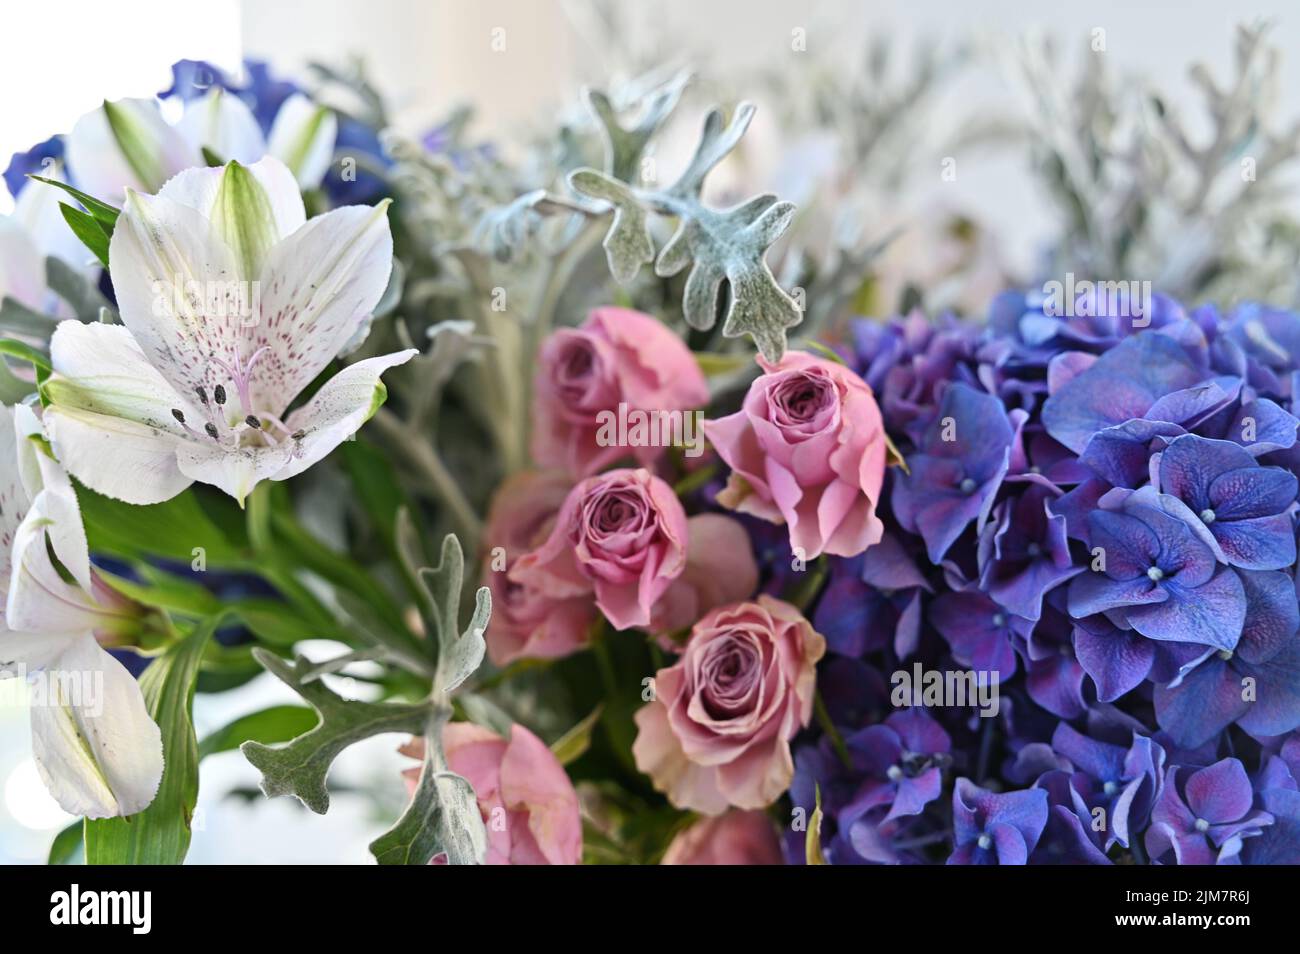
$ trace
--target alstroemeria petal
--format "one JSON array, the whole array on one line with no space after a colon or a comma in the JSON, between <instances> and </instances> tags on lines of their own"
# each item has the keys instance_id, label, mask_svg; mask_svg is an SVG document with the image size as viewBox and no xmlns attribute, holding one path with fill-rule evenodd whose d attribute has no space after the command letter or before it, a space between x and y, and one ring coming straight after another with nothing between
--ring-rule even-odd
<instances>
[{"instance_id":1,"label":"alstroemeria petal","mask_svg":"<svg viewBox=\"0 0 1300 954\"><path fill-rule=\"evenodd\" d=\"M58 699L31 708L33 747L38 771L54 799L70 814L94 818L133 814L149 806L160 784L163 766L161 733L146 709L138 683L122 665L99 646L91 635L75 638L46 670L47 683Z\"/></svg>"},{"instance_id":2,"label":"alstroemeria petal","mask_svg":"<svg viewBox=\"0 0 1300 954\"><path fill-rule=\"evenodd\" d=\"M51 358L55 371L45 386L52 404L45 410L44 426L62 467L92 490L133 504L159 503L182 491L191 482L176 468L175 446L186 433L171 411L177 409L198 429L203 416L150 365L129 331L121 326L69 321L61 323L51 339Z\"/></svg>"},{"instance_id":3,"label":"alstroemeria petal","mask_svg":"<svg viewBox=\"0 0 1300 954\"><path fill-rule=\"evenodd\" d=\"M337 118L331 110L313 103L305 96L299 93L290 96L282 105L274 120L269 135L268 152L286 164L304 189L314 188L320 184L332 161L337 134Z\"/></svg>"},{"instance_id":4,"label":"alstroemeria petal","mask_svg":"<svg viewBox=\"0 0 1300 954\"><path fill-rule=\"evenodd\" d=\"M156 102L142 99L124 99L103 105L79 118L66 138L66 155L72 178L80 189L96 198L115 204L121 201L127 188L153 192L177 171L199 164L199 152L189 146L181 135L163 119Z\"/></svg>"},{"instance_id":5,"label":"alstroemeria petal","mask_svg":"<svg viewBox=\"0 0 1300 954\"><path fill-rule=\"evenodd\" d=\"M218 362L233 366L246 325L257 318L251 311L252 289L242 278L236 256L210 220L195 210L170 199L130 192L110 242L110 268L122 319L150 363L181 394L194 399L200 387L212 395L216 385L231 386L231 373Z\"/></svg>"},{"instance_id":6,"label":"alstroemeria petal","mask_svg":"<svg viewBox=\"0 0 1300 954\"><path fill-rule=\"evenodd\" d=\"M245 498L259 482L275 475L290 463L294 449L291 440L269 446L252 446L236 448L226 444L188 441L177 445L176 460L181 472L189 478L215 486L235 498L242 508Z\"/></svg>"},{"instance_id":7,"label":"alstroemeria petal","mask_svg":"<svg viewBox=\"0 0 1300 954\"><path fill-rule=\"evenodd\" d=\"M291 172L278 159L269 156L242 167L260 183L268 199L277 242L300 228L306 221L305 209L300 192ZM210 219L215 219L217 214L216 206L227 167L212 168L202 167L185 170L174 177L162 188L159 195L194 209Z\"/></svg>"},{"instance_id":8,"label":"alstroemeria petal","mask_svg":"<svg viewBox=\"0 0 1300 954\"><path fill-rule=\"evenodd\" d=\"M95 492L129 503L143 505L163 502L179 494L193 481L177 467L176 451L179 441L167 433L140 423L79 408L51 405L46 411L46 427L58 458L72 475Z\"/></svg>"},{"instance_id":9,"label":"alstroemeria petal","mask_svg":"<svg viewBox=\"0 0 1300 954\"><path fill-rule=\"evenodd\" d=\"M62 633L92 631L103 616L99 606L86 590L64 580L51 559L45 531L55 523L48 510L51 498L42 492L32 504L14 536L11 547L13 566L5 613L6 622L12 629L30 632Z\"/></svg>"},{"instance_id":10,"label":"alstroemeria petal","mask_svg":"<svg viewBox=\"0 0 1300 954\"><path fill-rule=\"evenodd\" d=\"M59 561L85 591L90 592L92 588L88 544L75 491L66 472L43 445L37 443L46 437L44 429L31 407L19 405L14 408L14 424L17 434L19 459L29 497L42 500L42 508L47 517L46 533Z\"/></svg>"},{"instance_id":11,"label":"alstroemeria petal","mask_svg":"<svg viewBox=\"0 0 1300 954\"><path fill-rule=\"evenodd\" d=\"M392 239L384 202L375 207L347 206L316 217L272 249L260 276L260 318L250 330L249 355L266 348L252 373L250 391L256 412L281 415L290 402L330 363L383 296L392 266Z\"/></svg>"},{"instance_id":12,"label":"alstroemeria petal","mask_svg":"<svg viewBox=\"0 0 1300 954\"><path fill-rule=\"evenodd\" d=\"M238 97L219 87L213 87L206 96L189 101L176 128L196 152L205 147L222 161L234 160L246 164L256 162L266 154L266 142L258 123L247 105Z\"/></svg>"},{"instance_id":13,"label":"alstroemeria petal","mask_svg":"<svg viewBox=\"0 0 1300 954\"><path fill-rule=\"evenodd\" d=\"M302 431L294 456L273 478L281 480L294 476L321 459L362 426L381 406L386 396L386 389L379 376L389 368L403 364L418 354L416 349L402 351L364 360L348 367L325 383L307 404L289 415L285 423L292 432Z\"/></svg>"}]
</instances>

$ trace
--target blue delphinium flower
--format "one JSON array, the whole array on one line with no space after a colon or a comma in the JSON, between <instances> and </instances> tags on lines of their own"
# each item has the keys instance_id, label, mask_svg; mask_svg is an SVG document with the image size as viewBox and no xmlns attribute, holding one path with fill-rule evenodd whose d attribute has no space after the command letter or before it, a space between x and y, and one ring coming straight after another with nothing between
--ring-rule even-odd
<instances>
[{"instance_id":1,"label":"blue delphinium flower","mask_svg":"<svg viewBox=\"0 0 1300 954\"><path fill-rule=\"evenodd\" d=\"M1145 837L1146 850L1153 861L1192 865L1237 863L1245 840L1257 836L1274 820L1272 815L1255 807L1255 792L1242 764L1237 758L1227 758L1201 769L1172 766L1167 770L1163 789L1152 811L1152 824Z\"/></svg>"},{"instance_id":2,"label":"blue delphinium flower","mask_svg":"<svg viewBox=\"0 0 1300 954\"><path fill-rule=\"evenodd\" d=\"M48 175L47 167L50 161L62 162L64 155L64 144L62 136L53 136L23 152L14 153L3 174L4 181L11 195L16 198L28 183L28 175Z\"/></svg>"},{"instance_id":3,"label":"blue delphinium flower","mask_svg":"<svg viewBox=\"0 0 1300 954\"><path fill-rule=\"evenodd\" d=\"M997 794L978 787L967 778L957 779L952 802L954 851L948 858L948 864L1006 865L1024 865L1033 851L1047 823L1048 801L1046 791L1035 789Z\"/></svg>"}]
</instances>

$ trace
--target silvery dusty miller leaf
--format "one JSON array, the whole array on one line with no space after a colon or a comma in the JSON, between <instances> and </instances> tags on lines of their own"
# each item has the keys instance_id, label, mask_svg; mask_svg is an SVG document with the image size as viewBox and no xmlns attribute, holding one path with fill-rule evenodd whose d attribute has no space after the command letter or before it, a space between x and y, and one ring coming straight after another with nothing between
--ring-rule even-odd
<instances>
[{"instance_id":1,"label":"silvery dusty miller leaf","mask_svg":"<svg viewBox=\"0 0 1300 954\"><path fill-rule=\"evenodd\" d=\"M491 600L489 590L483 586L477 590L475 611L466 630L461 635L458 624L460 596L463 580L464 558L458 539L450 534L444 538L439 566L433 569L425 568L419 573L432 601L434 622L437 632L429 635L437 639L439 650L434 686L434 698L454 690L479 667L486 650L484 635L490 616Z\"/></svg>"},{"instance_id":2,"label":"silvery dusty miller leaf","mask_svg":"<svg viewBox=\"0 0 1300 954\"><path fill-rule=\"evenodd\" d=\"M343 699L318 679L305 679L314 667L310 661L299 655L292 664L260 648L253 650L253 655L261 665L304 698L318 713L320 721L317 726L285 745L274 747L251 741L243 744L241 750L249 762L262 772L261 788L268 798L291 793L317 814L324 814L330 805L326 779L331 763L343 749L362 739L385 733L421 734L430 714L426 704L372 703Z\"/></svg>"}]
</instances>

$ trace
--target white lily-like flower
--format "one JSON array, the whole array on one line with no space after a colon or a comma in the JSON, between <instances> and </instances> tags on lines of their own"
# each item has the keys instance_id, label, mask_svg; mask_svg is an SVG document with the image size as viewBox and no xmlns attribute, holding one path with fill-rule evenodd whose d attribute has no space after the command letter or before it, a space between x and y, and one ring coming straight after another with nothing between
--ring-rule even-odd
<instances>
[{"instance_id":1,"label":"white lily-like flower","mask_svg":"<svg viewBox=\"0 0 1300 954\"><path fill-rule=\"evenodd\" d=\"M201 151L165 120L155 99L124 99L108 102L79 118L65 139L67 164L73 181L78 188L96 198L116 205L128 189L153 193L179 171L202 163Z\"/></svg>"},{"instance_id":2,"label":"white lily-like flower","mask_svg":"<svg viewBox=\"0 0 1300 954\"><path fill-rule=\"evenodd\" d=\"M0 620L0 676L26 676L33 680L31 719L35 762L44 783L66 812L92 818L134 814L149 805L160 783L163 765L161 733L147 711L138 683L98 642L95 632L111 632L123 615L94 596L103 586L93 576L76 496L68 477L43 448L41 425L29 407L0 407Z\"/></svg>"},{"instance_id":3,"label":"white lily-like flower","mask_svg":"<svg viewBox=\"0 0 1300 954\"><path fill-rule=\"evenodd\" d=\"M221 168L188 170L173 178L155 197L129 192L110 244L111 275L124 325L62 321L51 340L52 376L45 382L45 425L59 460L73 476L95 491L134 504L166 501L196 481L214 484L241 502L259 481L293 477L326 455L371 417L387 395L380 373L419 354L413 349L356 362L331 378L303 405L289 412L292 402L342 350L379 301L389 280L393 254L386 205L342 207L308 221L295 179L280 161L268 157L248 167L232 162Z\"/></svg>"},{"instance_id":4,"label":"white lily-like flower","mask_svg":"<svg viewBox=\"0 0 1300 954\"><path fill-rule=\"evenodd\" d=\"M188 103L178 128L184 138L196 148L206 147L222 159L251 164L268 155L280 160L291 170L301 188L310 189L319 186L332 161L337 132L337 118L331 109L314 103L301 93L294 93L285 100L276 114L268 134L264 136L251 110L241 98L220 88L213 88L204 96Z\"/></svg>"},{"instance_id":5,"label":"white lily-like flower","mask_svg":"<svg viewBox=\"0 0 1300 954\"><path fill-rule=\"evenodd\" d=\"M319 106L300 93L290 96L282 105L265 137L248 105L236 95L216 87L206 95L187 104L177 125L168 124L156 99L125 99L107 103L79 118L66 138L68 164L75 184L83 191L106 202L119 203L128 189L153 194L180 171L204 164L203 152L205 148L223 160L235 160L247 166L269 155L284 161L303 189L318 187L332 160L337 131L337 117L327 107Z\"/></svg>"}]
</instances>

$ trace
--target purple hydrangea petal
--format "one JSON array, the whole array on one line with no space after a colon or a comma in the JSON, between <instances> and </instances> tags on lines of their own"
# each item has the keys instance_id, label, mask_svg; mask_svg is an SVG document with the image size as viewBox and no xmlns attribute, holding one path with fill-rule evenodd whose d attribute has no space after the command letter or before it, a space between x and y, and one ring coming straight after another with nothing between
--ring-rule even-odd
<instances>
[{"instance_id":1,"label":"purple hydrangea petal","mask_svg":"<svg viewBox=\"0 0 1300 954\"><path fill-rule=\"evenodd\" d=\"M1192 749L1213 738L1247 711L1249 704L1242 699L1242 687L1234 671L1216 654L1194 669L1174 688L1158 686L1155 691L1155 706L1157 722L1178 745Z\"/></svg>"},{"instance_id":2,"label":"purple hydrangea petal","mask_svg":"<svg viewBox=\"0 0 1300 954\"><path fill-rule=\"evenodd\" d=\"M1073 634L1074 648L1080 664L1096 684L1098 697L1103 702L1113 701L1140 684L1150 673L1155 654L1155 643L1132 630L1120 630L1103 617L1092 617L1097 622L1081 621Z\"/></svg>"},{"instance_id":3,"label":"purple hydrangea petal","mask_svg":"<svg viewBox=\"0 0 1300 954\"><path fill-rule=\"evenodd\" d=\"M914 778L904 778L899 781L895 798L892 806L884 821L890 821L897 818L920 814L929 803L940 797L943 785L941 770L936 767L930 767Z\"/></svg>"},{"instance_id":4,"label":"purple hydrangea petal","mask_svg":"<svg viewBox=\"0 0 1300 954\"><path fill-rule=\"evenodd\" d=\"M1283 511L1297 498L1297 479L1294 474L1276 467L1262 467L1253 465L1219 472L1209 484L1207 506L1213 508L1217 520L1238 520L1275 515Z\"/></svg>"},{"instance_id":5,"label":"purple hydrangea petal","mask_svg":"<svg viewBox=\"0 0 1300 954\"><path fill-rule=\"evenodd\" d=\"M1051 436L1077 453L1082 453L1092 436L1105 428L1143 417L1159 398L1200 383L1207 375L1192 362L1185 348L1172 338L1159 334L1140 334L1126 339L1104 354L1088 369L1070 380L1048 398L1042 409L1042 422Z\"/></svg>"},{"instance_id":6,"label":"purple hydrangea petal","mask_svg":"<svg viewBox=\"0 0 1300 954\"><path fill-rule=\"evenodd\" d=\"M1257 666L1242 664L1239 668L1241 674L1255 678L1254 700L1246 705L1246 710L1238 720L1238 724L1247 731L1259 735L1280 735L1300 728L1300 635L1292 635L1282 649L1265 662ZM1239 695L1243 688L1238 680L1237 689Z\"/></svg>"},{"instance_id":7,"label":"purple hydrangea petal","mask_svg":"<svg viewBox=\"0 0 1300 954\"><path fill-rule=\"evenodd\" d=\"M938 722L921 708L908 708L891 714L886 721L886 725L896 732L905 750L909 752L925 754L948 753L951 749L951 737Z\"/></svg>"},{"instance_id":8,"label":"purple hydrangea petal","mask_svg":"<svg viewBox=\"0 0 1300 954\"><path fill-rule=\"evenodd\" d=\"M1235 566L1250 570L1275 570L1288 568L1296 562L1296 545L1289 516L1285 514L1227 522L1216 521L1209 528L1229 563Z\"/></svg>"},{"instance_id":9,"label":"purple hydrangea petal","mask_svg":"<svg viewBox=\"0 0 1300 954\"><path fill-rule=\"evenodd\" d=\"M1226 650L1234 648L1240 636L1246 613L1246 602L1243 586L1235 571L1224 567L1208 583L1194 588L1180 586L1172 583L1165 586L1170 598L1164 602L1132 607L1126 611L1129 623L1139 632L1151 639L1199 643Z\"/></svg>"},{"instance_id":10,"label":"purple hydrangea petal","mask_svg":"<svg viewBox=\"0 0 1300 954\"><path fill-rule=\"evenodd\" d=\"M1241 446L1225 441L1211 440L1194 435L1185 435L1174 440L1162 452L1159 464L1160 491L1176 496L1198 513L1211 505L1210 487L1216 477L1227 471L1254 466L1254 460Z\"/></svg>"},{"instance_id":11,"label":"purple hydrangea petal","mask_svg":"<svg viewBox=\"0 0 1300 954\"><path fill-rule=\"evenodd\" d=\"M1245 663L1260 664L1273 657L1293 640L1300 625L1300 609L1293 581L1287 574L1276 571L1253 571L1243 570L1238 573L1242 581L1248 607L1241 638L1235 648L1236 653Z\"/></svg>"},{"instance_id":12,"label":"purple hydrangea petal","mask_svg":"<svg viewBox=\"0 0 1300 954\"><path fill-rule=\"evenodd\" d=\"M1233 757L1194 772L1188 778L1184 789L1187 806L1196 818L1205 820L1212 824L1226 824L1240 819L1250 811L1253 801L1253 792L1249 779L1241 762Z\"/></svg>"}]
</instances>

